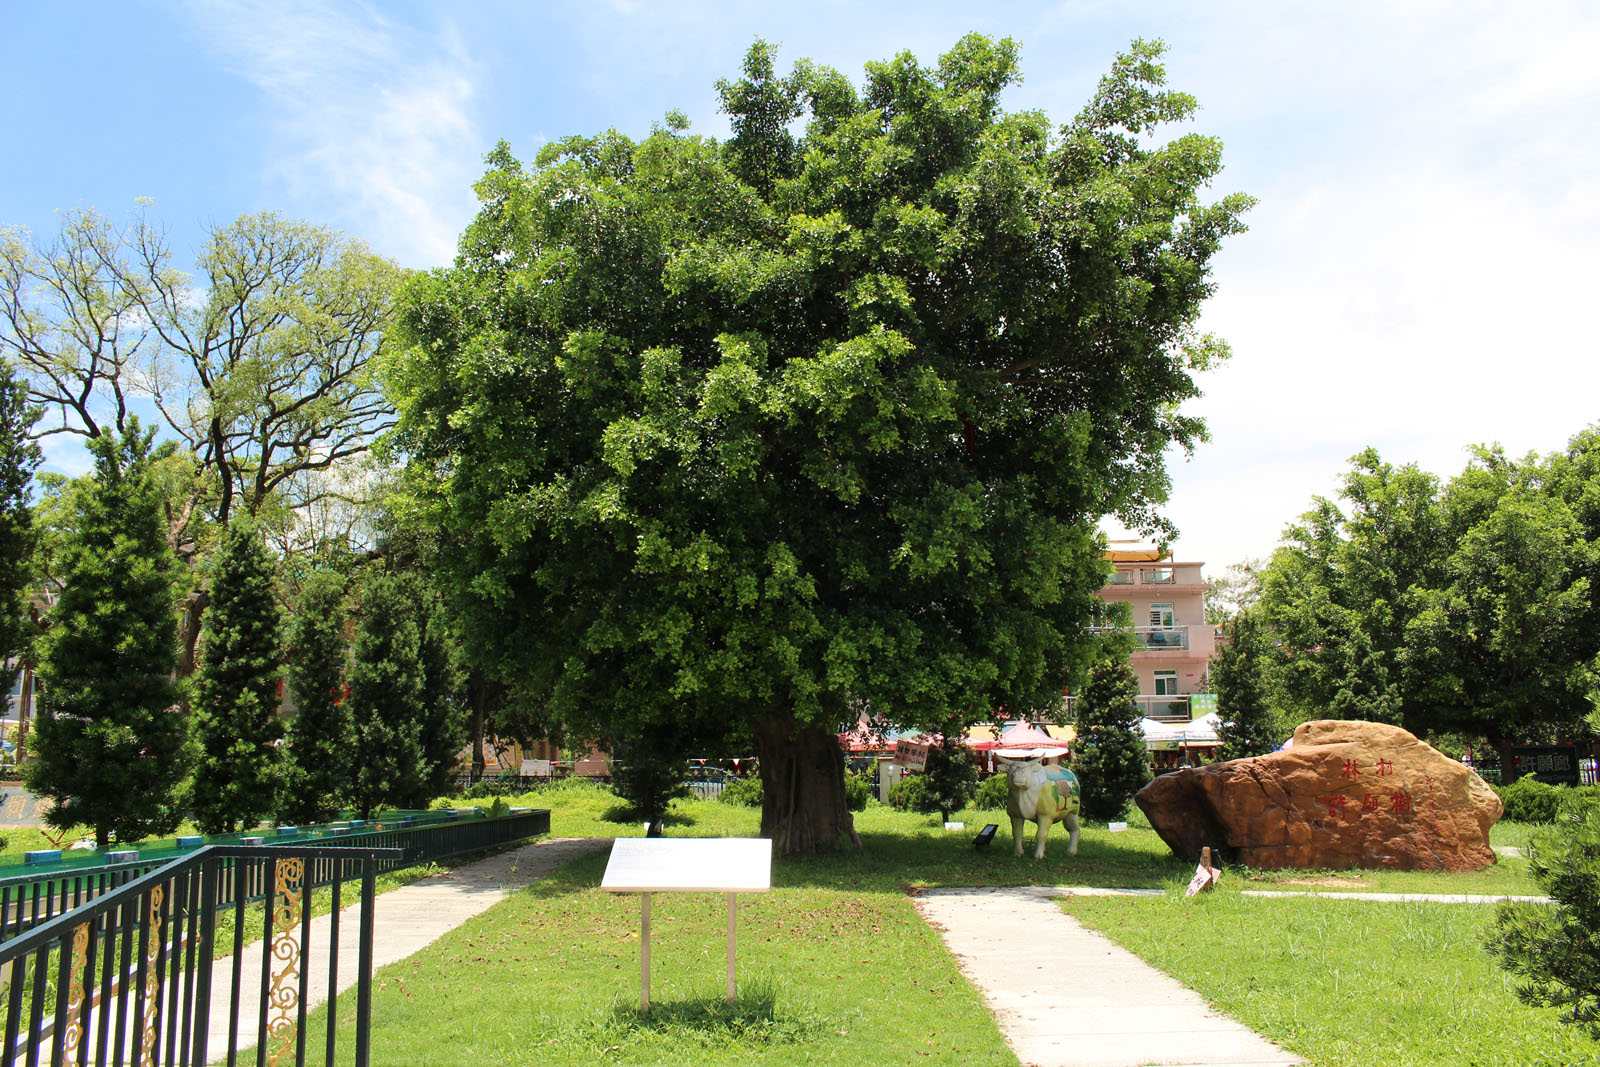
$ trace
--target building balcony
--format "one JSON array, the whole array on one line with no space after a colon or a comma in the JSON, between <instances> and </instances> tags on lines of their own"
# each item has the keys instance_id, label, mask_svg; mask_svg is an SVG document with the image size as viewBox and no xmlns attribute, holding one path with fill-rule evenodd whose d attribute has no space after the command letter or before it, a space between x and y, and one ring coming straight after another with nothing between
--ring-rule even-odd
<instances>
[{"instance_id":1,"label":"building balcony","mask_svg":"<svg viewBox=\"0 0 1600 1067\"><path fill-rule=\"evenodd\" d=\"M1189 695L1160 695L1142 694L1133 698L1142 717L1164 722L1189 722L1191 718L1190 699ZM1068 697L1067 702L1068 713L1073 715L1073 707L1076 697Z\"/></svg>"},{"instance_id":2,"label":"building balcony","mask_svg":"<svg viewBox=\"0 0 1600 1067\"><path fill-rule=\"evenodd\" d=\"M1189 649L1189 626L1169 626L1167 627L1134 627L1130 628L1108 627L1092 627L1091 632L1098 633L1121 632L1132 632L1138 646L1135 650L1178 651Z\"/></svg>"}]
</instances>

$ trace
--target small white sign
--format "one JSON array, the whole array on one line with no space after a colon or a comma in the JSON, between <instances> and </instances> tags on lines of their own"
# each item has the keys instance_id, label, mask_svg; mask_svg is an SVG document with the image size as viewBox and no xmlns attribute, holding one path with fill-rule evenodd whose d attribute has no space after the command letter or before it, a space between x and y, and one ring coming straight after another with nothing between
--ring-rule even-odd
<instances>
[{"instance_id":1,"label":"small white sign","mask_svg":"<svg viewBox=\"0 0 1600 1067\"><path fill-rule=\"evenodd\" d=\"M1113 832L1122 832L1128 829L1128 822L1108 822L1108 831Z\"/></svg>"},{"instance_id":2,"label":"small white sign","mask_svg":"<svg viewBox=\"0 0 1600 1067\"><path fill-rule=\"evenodd\" d=\"M964 830L965 826L964 822L956 821L948 821L943 824L946 831L955 831Z\"/></svg>"},{"instance_id":3,"label":"small white sign","mask_svg":"<svg viewBox=\"0 0 1600 1067\"><path fill-rule=\"evenodd\" d=\"M771 839L758 838L618 838L614 842L601 887L612 892L637 893L674 892L715 892L720 893L763 892L771 889Z\"/></svg>"},{"instance_id":4,"label":"small white sign","mask_svg":"<svg viewBox=\"0 0 1600 1067\"><path fill-rule=\"evenodd\" d=\"M543 759L522 759L520 766L519 774L523 777L536 777L547 778L551 776L551 761Z\"/></svg>"}]
</instances>

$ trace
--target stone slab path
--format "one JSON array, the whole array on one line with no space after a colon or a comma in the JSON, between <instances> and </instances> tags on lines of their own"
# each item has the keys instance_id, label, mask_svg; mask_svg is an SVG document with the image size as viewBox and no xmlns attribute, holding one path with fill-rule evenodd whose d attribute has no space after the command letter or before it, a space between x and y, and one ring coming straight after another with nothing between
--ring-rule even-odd
<instances>
[{"instance_id":1,"label":"stone slab path","mask_svg":"<svg viewBox=\"0 0 1600 1067\"><path fill-rule=\"evenodd\" d=\"M1047 887L929 889L913 897L916 907L939 932L967 976L979 988L1015 1054L1029 1067L1122 1067L1232 1065L1237 1067L1300 1064L1304 1061L1209 1007L1197 994L1061 911L1055 900L1065 891ZM1113 890L1095 894L1133 895L1141 891Z\"/></svg>"}]
</instances>

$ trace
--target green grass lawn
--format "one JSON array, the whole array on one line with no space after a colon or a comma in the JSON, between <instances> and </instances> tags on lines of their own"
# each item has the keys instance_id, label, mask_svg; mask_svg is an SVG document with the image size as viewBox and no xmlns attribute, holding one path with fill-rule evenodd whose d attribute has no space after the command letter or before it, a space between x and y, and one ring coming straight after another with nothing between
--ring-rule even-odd
<instances>
[{"instance_id":1,"label":"green grass lawn","mask_svg":"<svg viewBox=\"0 0 1600 1067\"><path fill-rule=\"evenodd\" d=\"M1213 1006L1322 1067L1406 1067L1470 1065L1485 1067L1558 1067L1600 1063L1600 1045L1557 1020L1554 1010L1526 1007L1516 1000L1509 979L1480 947L1494 908L1480 905L1386 904L1244 898L1237 890L1220 889L1196 898L1077 898L1061 901L1064 910L1200 993Z\"/></svg>"},{"instance_id":2,"label":"green grass lawn","mask_svg":"<svg viewBox=\"0 0 1600 1067\"><path fill-rule=\"evenodd\" d=\"M656 897L652 1013L638 1013L639 901L598 891L606 854L586 856L472 921L415 957L379 972L374 1003L374 1064L649 1063L1016 1063L978 997L911 905L908 889L941 885L1058 884L1158 887L1171 891L1160 898L1073 899L1062 906L1197 990L1213 1004L1320 1065L1599 1064L1596 1046L1543 1010L1522 1007L1479 944L1493 910L1484 906L1367 904L1244 898L1242 888L1369 889L1382 891L1536 893L1523 861L1506 860L1482 873L1457 875L1398 872L1229 872L1220 890L1193 902L1180 897L1193 865L1176 861L1137 815L1123 834L1086 826L1078 857L1068 858L1062 834L1042 862L1011 856L1009 828L998 812L964 812L965 831L946 833L935 819L872 806L855 817L866 848L775 862L773 894L743 897L740 907L740 1001L730 1009L722 1002L724 906L720 897ZM551 808L555 836L635 836L643 832L604 790L572 786L512 799ZM752 835L757 831L757 810L688 800L675 804L670 836ZM1003 823L989 852L974 851L970 839L985 821Z\"/></svg>"}]
</instances>

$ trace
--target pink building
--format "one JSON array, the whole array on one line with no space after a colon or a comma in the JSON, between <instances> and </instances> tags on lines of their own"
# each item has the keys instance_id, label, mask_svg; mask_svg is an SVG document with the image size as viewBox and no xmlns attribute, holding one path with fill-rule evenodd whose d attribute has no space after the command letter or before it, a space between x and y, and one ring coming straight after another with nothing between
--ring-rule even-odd
<instances>
[{"instance_id":1,"label":"pink building","mask_svg":"<svg viewBox=\"0 0 1600 1067\"><path fill-rule=\"evenodd\" d=\"M1198 691L1207 674L1209 660L1216 647L1216 628L1205 623L1202 562L1177 562L1153 549L1113 547L1106 553L1116 571L1099 594L1105 602L1130 604L1133 633L1137 643L1130 659L1139 679L1139 703L1145 716L1158 720L1187 721L1191 718L1190 695Z\"/></svg>"}]
</instances>

